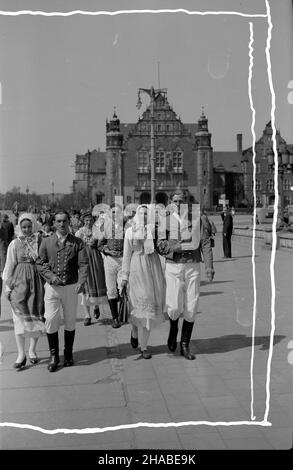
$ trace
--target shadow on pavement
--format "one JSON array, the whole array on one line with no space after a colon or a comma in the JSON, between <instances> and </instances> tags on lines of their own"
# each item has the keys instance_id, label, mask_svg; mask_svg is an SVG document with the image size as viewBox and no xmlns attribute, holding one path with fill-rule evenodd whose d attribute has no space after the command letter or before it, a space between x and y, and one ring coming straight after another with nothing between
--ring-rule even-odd
<instances>
[{"instance_id":1,"label":"shadow on pavement","mask_svg":"<svg viewBox=\"0 0 293 470\"><path fill-rule=\"evenodd\" d=\"M214 284L212 285L220 283L235 282L232 280L226 280L220 281L216 280L216 281L213 280L212 282L206 281L202 281L200 282L200 286L206 286L204 285Z\"/></svg>"},{"instance_id":2,"label":"shadow on pavement","mask_svg":"<svg viewBox=\"0 0 293 470\"><path fill-rule=\"evenodd\" d=\"M237 259L235 258L226 258L224 259L215 260L212 262L216 263L223 262L229 262L234 261Z\"/></svg>"},{"instance_id":3,"label":"shadow on pavement","mask_svg":"<svg viewBox=\"0 0 293 470\"><path fill-rule=\"evenodd\" d=\"M95 364L108 359L124 359L133 356L137 356L137 360L140 360L140 352L139 348L133 349L130 344L124 343L113 347L99 347L91 349L86 349L74 353L75 362L75 366L79 366ZM243 348L251 348L252 344L252 338L244 335L228 335L216 338L210 338L199 340L191 340L191 347L196 354L207 354L224 353ZM179 355L179 351L180 331L178 337L178 346L175 354L169 352L166 344L153 346L149 346L149 350L153 355L166 354L175 357ZM260 336L255 338L255 346L261 346L261 350L268 350L269 348L270 336ZM274 337L274 345L283 340L286 336L278 335Z\"/></svg>"},{"instance_id":4,"label":"shadow on pavement","mask_svg":"<svg viewBox=\"0 0 293 470\"><path fill-rule=\"evenodd\" d=\"M244 335L227 335L222 337L214 338L210 338L199 340L194 340L190 342L195 348L197 354L206 354L223 353L243 348L252 347L252 338ZM261 346L261 350L269 350L270 336L257 336L254 341L255 346ZM275 335L274 338L274 345L286 338L286 336L280 335Z\"/></svg>"},{"instance_id":5,"label":"shadow on pavement","mask_svg":"<svg viewBox=\"0 0 293 470\"><path fill-rule=\"evenodd\" d=\"M233 257L233 259L238 260L236 259L245 258L252 258L252 252L250 255L246 255ZM253 256L256 258L260 256L258 255Z\"/></svg>"},{"instance_id":6,"label":"shadow on pavement","mask_svg":"<svg viewBox=\"0 0 293 470\"><path fill-rule=\"evenodd\" d=\"M0 332L11 331L15 330L14 329L14 326L13 325L9 326L8 325L6 326L7 325L3 326L1 324L0 328Z\"/></svg>"},{"instance_id":7,"label":"shadow on pavement","mask_svg":"<svg viewBox=\"0 0 293 470\"><path fill-rule=\"evenodd\" d=\"M200 297L204 296L213 295L222 294L225 292L221 291L217 291L203 292L201 290L200 295Z\"/></svg>"}]
</instances>

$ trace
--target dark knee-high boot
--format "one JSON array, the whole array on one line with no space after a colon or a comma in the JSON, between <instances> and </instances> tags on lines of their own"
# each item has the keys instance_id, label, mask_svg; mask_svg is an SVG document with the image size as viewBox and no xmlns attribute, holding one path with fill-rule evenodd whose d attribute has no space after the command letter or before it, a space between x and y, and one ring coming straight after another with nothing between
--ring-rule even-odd
<instances>
[{"instance_id":1,"label":"dark knee-high boot","mask_svg":"<svg viewBox=\"0 0 293 470\"><path fill-rule=\"evenodd\" d=\"M112 327L115 328L119 328L121 325L118 319L118 299L116 298L114 299L108 299L109 304L112 316Z\"/></svg>"},{"instance_id":2,"label":"dark knee-high boot","mask_svg":"<svg viewBox=\"0 0 293 470\"><path fill-rule=\"evenodd\" d=\"M193 360L195 359L195 355L190 352L189 347L190 340L192 333L194 322L188 322L185 320L183 321L181 339L180 345L181 353L185 358L189 360Z\"/></svg>"},{"instance_id":3,"label":"dark knee-high boot","mask_svg":"<svg viewBox=\"0 0 293 470\"><path fill-rule=\"evenodd\" d=\"M169 317L170 323L170 327L168 339L167 343L168 347L171 352L175 352L177 347L177 343L178 325L179 319L175 320L173 320L170 318Z\"/></svg>"},{"instance_id":4,"label":"dark knee-high boot","mask_svg":"<svg viewBox=\"0 0 293 470\"><path fill-rule=\"evenodd\" d=\"M47 335L51 359L50 363L48 364L48 368L49 372L53 372L57 370L58 365L60 361L59 358L59 344L58 331L54 333L47 333Z\"/></svg>"},{"instance_id":5,"label":"dark knee-high boot","mask_svg":"<svg viewBox=\"0 0 293 470\"><path fill-rule=\"evenodd\" d=\"M75 330L72 331L64 330L64 367L69 367L73 365L74 364L73 357L73 346L75 335Z\"/></svg>"}]
</instances>

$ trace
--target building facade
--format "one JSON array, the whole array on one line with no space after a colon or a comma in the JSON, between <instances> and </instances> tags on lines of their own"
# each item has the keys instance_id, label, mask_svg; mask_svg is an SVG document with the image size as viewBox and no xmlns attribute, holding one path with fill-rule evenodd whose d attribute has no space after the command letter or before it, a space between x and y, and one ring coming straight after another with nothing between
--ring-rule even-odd
<instances>
[{"instance_id":1,"label":"building facade","mask_svg":"<svg viewBox=\"0 0 293 470\"><path fill-rule=\"evenodd\" d=\"M271 122L268 122L260 139L256 142L255 149L256 179L256 206L263 207L273 204L275 199L274 188L274 170L269 163L269 156L272 151L272 129ZM292 172L293 162L293 144L287 144L282 137L278 129L276 133L277 148L281 160L283 154L287 155L288 164L284 166L279 174L279 192L283 199L283 206L293 203L293 193L290 188L293 186L293 176ZM251 206L253 203L253 152L252 147L243 151L242 164L244 183L244 188L245 196Z\"/></svg>"},{"instance_id":2,"label":"building facade","mask_svg":"<svg viewBox=\"0 0 293 470\"><path fill-rule=\"evenodd\" d=\"M216 207L224 194L226 199L228 206L240 207L245 205L244 183L243 170L241 162L242 158L242 134L237 134L237 151L215 151L213 157L214 166L213 171L214 186L213 197L213 206Z\"/></svg>"},{"instance_id":3,"label":"building facade","mask_svg":"<svg viewBox=\"0 0 293 470\"><path fill-rule=\"evenodd\" d=\"M73 182L73 191L75 202L77 206L86 206L90 204L97 204L105 201L106 195L106 153L99 150L88 150L86 154L82 155L76 155L75 160L75 178Z\"/></svg>"},{"instance_id":4,"label":"building facade","mask_svg":"<svg viewBox=\"0 0 293 470\"><path fill-rule=\"evenodd\" d=\"M219 204L219 200L224 193L231 205L237 206L243 201L244 193L243 171L241 165L242 151L241 134L237 135L237 151L214 152L212 145L212 136L208 128L208 120L203 110L198 122L190 123L183 123L169 103L166 91L156 94L153 107L155 146L156 202L167 203L172 193L178 189L188 191L205 209L212 209ZM121 123L115 111L111 120L106 122L106 152L89 151L84 155L76 155L74 188L75 194L81 193L87 195L93 204L103 202L112 204L116 195L122 195L125 203L149 203L151 199L151 106L148 106L136 123Z\"/></svg>"}]
</instances>

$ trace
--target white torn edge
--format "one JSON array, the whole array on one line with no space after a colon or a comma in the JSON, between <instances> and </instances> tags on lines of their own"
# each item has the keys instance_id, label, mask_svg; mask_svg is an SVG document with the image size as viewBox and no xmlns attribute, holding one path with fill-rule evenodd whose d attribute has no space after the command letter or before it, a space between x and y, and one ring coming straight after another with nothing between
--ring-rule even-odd
<instances>
[{"instance_id":1,"label":"white torn edge","mask_svg":"<svg viewBox=\"0 0 293 470\"><path fill-rule=\"evenodd\" d=\"M60 433L69 434L84 434L103 433L103 432L144 427L160 428L203 425L214 426L234 426L243 425L272 426L272 423L267 421L267 409L269 401L269 391L267 391L266 411L264 421L242 421L222 422L196 421L173 423L144 423L144 422L114 426L102 428L64 429L58 429L50 430L27 424L0 422L0 427L14 427L22 429L29 429L52 435ZM270 9L268 4L268 0L266 0L267 14L245 14L240 12L230 11L192 11L184 9L139 10L123 10L111 12L109 11L101 11L95 12L78 10L67 12L50 12L26 10L12 11L6 11L0 10L0 15L5 16L19 16L26 15L52 17L56 16L61 17L67 17L76 15L95 16L105 15L114 16L122 14L157 13L184 13L190 15L197 15L201 16L212 15L231 15L252 18L268 18L269 26L271 23ZM268 70L270 85L272 96L272 126L275 125L274 118L273 105L275 96L271 82L271 71L268 64ZM270 340L270 353L272 356L272 350L273 326L272 328ZM274 230L272 248L276 247L276 233ZM268 361L267 376L267 384L269 380L270 361ZM268 30L267 49L269 43L271 28ZM270 57L266 48L267 61L270 65ZM273 226L276 226L275 214L274 212ZM275 138L275 127L273 127L273 138ZM275 147L275 161L276 159L276 141L274 141Z\"/></svg>"},{"instance_id":2,"label":"white torn edge","mask_svg":"<svg viewBox=\"0 0 293 470\"><path fill-rule=\"evenodd\" d=\"M211 15L233 15L252 18L266 18L268 14L246 14L241 12L233 11L192 11L185 9L159 9L155 10L151 9L143 9L139 10L130 10L108 11L89 11L77 10L66 12L53 12L35 11L29 10L9 11L5 11L1 10L0 15L9 16L18 16L25 15L40 16L53 17L55 16L68 17L76 15L96 16L105 15L114 16L122 14L133 14L148 13L152 14L163 13L184 13L190 15L198 15L202 16Z\"/></svg>"},{"instance_id":3,"label":"white torn edge","mask_svg":"<svg viewBox=\"0 0 293 470\"><path fill-rule=\"evenodd\" d=\"M249 21L250 31L249 54L250 63L249 64L248 89L250 105L252 116L251 131L253 138L253 142L252 146L253 152L253 184L254 206L253 225L252 248L252 262L253 284L254 295L253 310L252 342L251 365L250 371L251 383L251 419L255 420L256 418L254 414L254 381L253 374L254 362L255 340L256 312L256 284L255 261L255 241L256 219L256 171L255 156L256 158L255 149L256 138L255 131L255 116L256 114L253 101L252 92L252 73L254 61L253 60L253 46L254 40L253 27L253 23Z\"/></svg>"},{"instance_id":4,"label":"white torn edge","mask_svg":"<svg viewBox=\"0 0 293 470\"><path fill-rule=\"evenodd\" d=\"M272 77L270 49L272 33L271 35L273 25L272 22L269 1L265 0L268 20L268 30L266 46L267 72L272 101L271 112L272 139L273 145L275 167L274 168L274 190L275 194L273 222L272 227L272 248L270 265L271 287L271 327L268 358L267 365L266 390L266 407L264 416L264 420L267 420L270 407L270 381L271 365L273 350L273 345L275 329L275 299L276 295L275 282L275 274L274 270L275 262L277 237L276 232L276 228L278 213L278 203L279 199L278 190L278 157L276 137L275 117L276 101Z\"/></svg>"},{"instance_id":5,"label":"white torn edge","mask_svg":"<svg viewBox=\"0 0 293 470\"><path fill-rule=\"evenodd\" d=\"M197 421L190 421L186 422L154 423L143 422L100 428L93 428L71 429L63 428L50 430L42 428L42 427L25 424L11 423L0 423L0 427L13 427L32 430L41 432L45 434L53 435L61 433L66 434L88 434L101 433L111 431L119 431L129 429L133 429L145 427L150 428L163 428L201 425L216 426L236 426L241 425L271 427L272 423L265 421L243 421L221 422Z\"/></svg>"}]
</instances>

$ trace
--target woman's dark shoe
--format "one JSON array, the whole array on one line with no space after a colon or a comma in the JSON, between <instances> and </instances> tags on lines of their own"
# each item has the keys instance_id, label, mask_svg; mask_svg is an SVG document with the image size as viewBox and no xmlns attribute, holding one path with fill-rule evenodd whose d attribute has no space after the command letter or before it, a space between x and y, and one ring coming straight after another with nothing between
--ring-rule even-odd
<instances>
[{"instance_id":1,"label":"woman's dark shoe","mask_svg":"<svg viewBox=\"0 0 293 470\"><path fill-rule=\"evenodd\" d=\"M90 317L86 317L84 320L84 326L88 326L91 325L91 318Z\"/></svg>"},{"instance_id":2,"label":"woman's dark shoe","mask_svg":"<svg viewBox=\"0 0 293 470\"><path fill-rule=\"evenodd\" d=\"M134 338L132 335L131 333L131 335L130 342L132 347L135 349L138 347L138 338Z\"/></svg>"},{"instance_id":3,"label":"woman's dark shoe","mask_svg":"<svg viewBox=\"0 0 293 470\"><path fill-rule=\"evenodd\" d=\"M94 310L94 317L95 319L99 319L100 315L100 312L99 307L95 307Z\"/></svg>"},{"instance_id":4,"label":"woman's dark shoe","mask_svg":"<svg viewBox=\"0 0 293 470\"><path fill-rule=\"evenodd\" d=\"M14 368L19 369L20 369L26 365L27 357L26 359L26 355L23 360L20 362L15 362L13 366Z\"/></svg>"},{"instance_id":5,"label":"woman's dark shoe","mask_svg":"<svg viewBox=\"0 0 293 470\"><path fill-rule=\"evenodd\" d=\"M152 356L153 355L146 350L142 350L144 351L141 351L141 354L142 358L146 359L150 359Z\"/></svg>"},{"instance_id":6,"label":"woman's dark shoe","mask_svg":"<svg viewBox=\"0 0 293 470\"><path fill-rule=\"evenodd\" d=\"M36 356L30 356L29 354L29 362L32 364L37 364L39 362L39 358Z\"/></svg>"}]
</instances>

